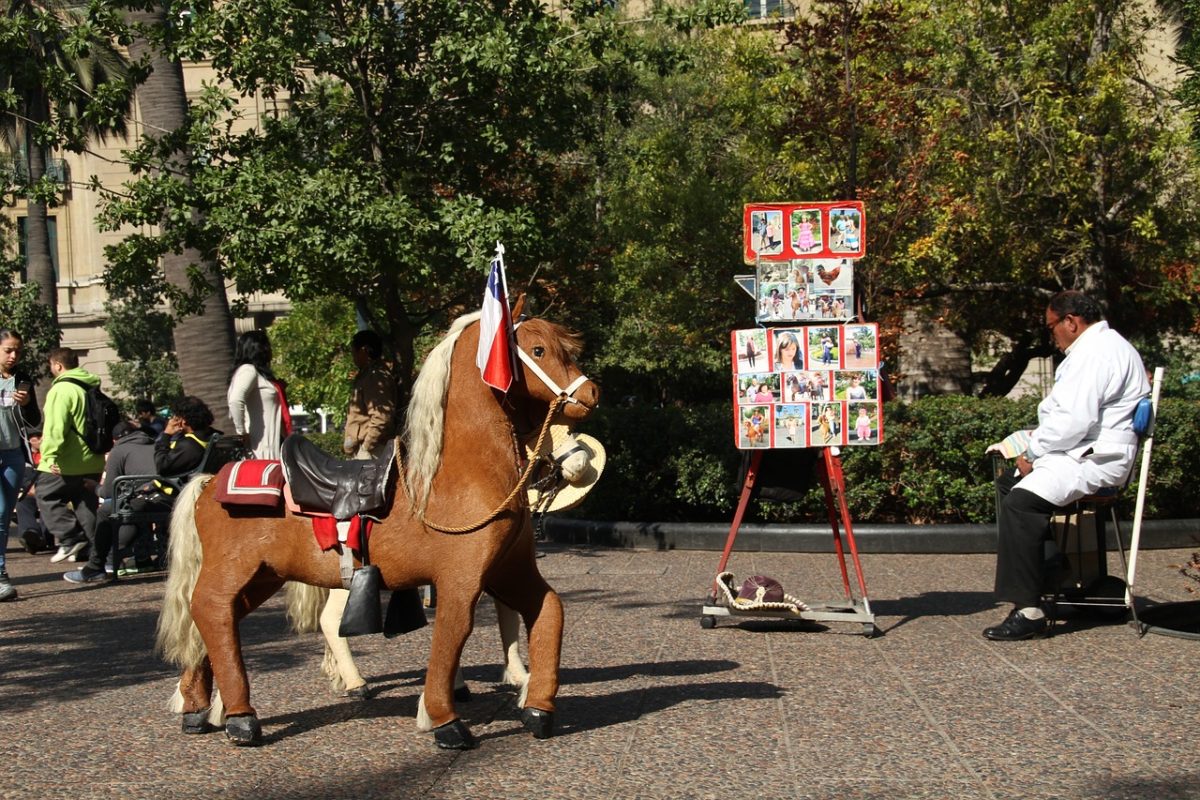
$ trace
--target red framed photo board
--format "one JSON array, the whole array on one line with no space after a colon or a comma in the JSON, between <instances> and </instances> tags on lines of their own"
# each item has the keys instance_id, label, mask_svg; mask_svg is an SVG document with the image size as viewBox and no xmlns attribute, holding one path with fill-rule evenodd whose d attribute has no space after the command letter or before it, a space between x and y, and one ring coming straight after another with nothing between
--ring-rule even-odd
<instances>
[{"instance_id":1,"label":"red framed photo board","mask_svg":"<svg viewBox=\"0 0 1200 800\"><path fill-rule=\"evenodd\" d=\"M762 262L787 261L797 259L857 259L865 256L867 231L864 204L860 201L826 202L752 203L744 205L743 227L744 243L744 263L752 265Z\"/></svg>"},{"instance_id":2,"label":"red framed photo board","mask_svg":"<svg viewBox=\"0 0 1200 800\"><path fill-rule=\"evenodd\" d=\"M883 440L883 421L879 366L879 327L873 323L851 323L734 330L731 334L734 437L738 449L879 445Z\"/></svg>"}]
</instances>

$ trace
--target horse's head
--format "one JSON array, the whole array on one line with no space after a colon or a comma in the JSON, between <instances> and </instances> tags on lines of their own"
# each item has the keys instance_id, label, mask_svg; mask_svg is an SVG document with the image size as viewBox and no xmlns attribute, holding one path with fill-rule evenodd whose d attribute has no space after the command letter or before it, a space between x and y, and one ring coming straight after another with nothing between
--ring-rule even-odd
<instances>
[{"instance_id":1,"label":"horse's head","mask_svg":"<svg viewBox=\"0 0 1200 800\"><path fill-rule=\"evenodd\" d=\"M577 335L560 326L541 319L529 319L516 324L516 334L519 362L516 384L528 397L548 403L563 395L567 400L562 409L562 414L570 419L581 419L589 415L599 402L599 388L579 370L576 359L581 350L581 340Z\"/></svg>"}]
</instances>

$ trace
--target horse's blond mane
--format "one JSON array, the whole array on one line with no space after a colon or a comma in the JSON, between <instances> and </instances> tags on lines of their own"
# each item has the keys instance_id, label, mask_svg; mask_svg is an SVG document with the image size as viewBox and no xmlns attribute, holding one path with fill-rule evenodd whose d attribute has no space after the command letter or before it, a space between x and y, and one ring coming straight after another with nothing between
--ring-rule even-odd
<instances>
[{"instance_id":1,"label":"horse's blond mane","mask_svg":"<svg viewBox=\"0 0 1200 800\"><path fill-rule=\"evenodd\" d=\"M426 506L434 475L439 467L444 435L444 404L450 378L451 357L458 338L466 327L480 318L481 312L475 312L458 318L443 339L429 354L414 383L402 437L405 447L405 485L414 508L422 512Z\"/></svg>"}]
</instances>

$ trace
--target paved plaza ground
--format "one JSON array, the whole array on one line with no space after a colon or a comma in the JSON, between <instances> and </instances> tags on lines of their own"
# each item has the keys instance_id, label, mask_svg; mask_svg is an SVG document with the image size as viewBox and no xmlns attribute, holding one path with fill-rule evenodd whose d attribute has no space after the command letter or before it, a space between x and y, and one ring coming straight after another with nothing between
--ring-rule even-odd
<instances>
[{"instance_id":1,"label":"paved plaza ground","mask_svg":"<svg viewBox=\"0 0 1200 800\"><path fill-rule=\"evenodd\" d=\"M370 636L353 642L360 666L377 693L365 703L334 696L319 673L320 640L288 633L278 597L242 625L253 694L267 741L258 749L234 748L219 734L183 736L177 717L164 710L176 677L152 652L152 636L163 585L160 577L137 577L112 586L78 588L61 581L62 568L13 547L7 557L21 600L0 605L0 705L3 715L0 797L9 798L570 798L873 799L900 798L1200 798L1200 642L1154 635L1139 639L1127 625L1064 624L1047 640L1009 644L985 641L979 631L1004 616L990 596L993 555L863 555L863 564L882 635L868 640L854 624L799 629L765 621L724 622L712 630L701 630L699 608L719 558L715 552L550 547L539 564L563 598L567 612L557 736L538 742L522 731L511 690L497 685L500 644L491 607L483 604L463 662L476 698L459 709L481 744L466 753L440 751L413 723L431 628L392 641ZM735 553L730 566L737 576L772 574L794 595L811 600L840 597L840 579L830 554ZM1141 591L1152 601L1187 600L1186 581L1172 569L1189 551L1160 549L1140 555Z\"/></svg>"}]
</instances>

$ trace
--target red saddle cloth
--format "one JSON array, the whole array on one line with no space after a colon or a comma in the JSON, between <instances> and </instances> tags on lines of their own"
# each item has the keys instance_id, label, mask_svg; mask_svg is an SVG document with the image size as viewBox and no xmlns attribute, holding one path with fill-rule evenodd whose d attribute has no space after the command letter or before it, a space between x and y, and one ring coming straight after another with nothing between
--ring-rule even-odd
<instances>
[{"instance_id":1,"label":"red saddle cloth","mask_svg":"<svg viewBox=\"0 0 1200 800\"><path fill-rule=\"evenodd\" d=\"M216 488L215 499L225 505L263 506L274 509L280 506L283 496L284 477L280 462L276 460L252 459L228 463L223 466L215 478Z\"/></svg>"},{"instance_id":2,"label":"red saddle cloth","mask_svg":"<svg viewBox=\"0 0 1200 800\"><path fill-rule=\"evenodd\" d=\"M216 485L215 499L224 505L253 506L278 509L285 499L285 488L283 472L279 461L254 459L229 463L223 466L214 479ZM331 549L339 543L337 521L328 513L296 507L289 503L289 509L298 514L311 517L314 535L322 550ZM360 517L354 517L350 521L345 543L354 550L360 549L361 537L369 535L372 520L367 519L365 523L366 531L361 530Z\"/></svg>"}]
</instances>

